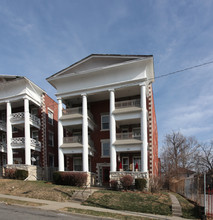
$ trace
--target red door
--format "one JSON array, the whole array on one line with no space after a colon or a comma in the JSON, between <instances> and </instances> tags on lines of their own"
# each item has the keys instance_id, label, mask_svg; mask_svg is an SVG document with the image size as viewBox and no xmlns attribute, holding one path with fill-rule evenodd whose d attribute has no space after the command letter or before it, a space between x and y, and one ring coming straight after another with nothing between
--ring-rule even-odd
<instances>
[{"instance_id":1,"label":"red door","mask_svg":"<svg viewBox=\"0 0 213 220\"><path fill-rule=\"evenodd\" d=\"M110 171L110 167L104 167L102 168L103 172L103 177L102 184L105 185L109 185L109 179Z\"/></svg>"}]
</instances>

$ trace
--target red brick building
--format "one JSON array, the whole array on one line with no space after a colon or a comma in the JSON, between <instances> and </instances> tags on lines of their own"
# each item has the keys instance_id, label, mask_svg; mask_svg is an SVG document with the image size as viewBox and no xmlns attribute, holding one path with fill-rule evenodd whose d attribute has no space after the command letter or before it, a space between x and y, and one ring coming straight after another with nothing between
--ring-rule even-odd
<instances>
[{"instance_id":1,"label":"red brick building","mask_svg":"<svg viewBox=\"0 0 213 220\"><path fill-rule=\"evenodd\" d=\"M110 179L118 179L125 174L129 174L136 178L158 176L158 140L157 127L154 103L152 85L154 78L153 57L148 55L111 55L93 54L66 68L53 75L47 79L57 90L58 107L59 117L59 129L58 133L59 147L59 170L83 171L95 176L95 183L101 185L108 184Z\"/></svg>"},{"instance_id":2,"label":"red brick building","mask_svg":"<svg viewBox=\"0 0 213 220\"><path fill-rule=\"evenodd\" d=\"M40 88L28 79L24 77L18 76L0 75L0 157L1 175L4 167L16 168L28 170L31 176L30 179L48 179L50 176L49 170L53 171L58 165L58 137L57 133L58 121L58 104L48 96L45 91Z\"/></svg>"}]
</instances>

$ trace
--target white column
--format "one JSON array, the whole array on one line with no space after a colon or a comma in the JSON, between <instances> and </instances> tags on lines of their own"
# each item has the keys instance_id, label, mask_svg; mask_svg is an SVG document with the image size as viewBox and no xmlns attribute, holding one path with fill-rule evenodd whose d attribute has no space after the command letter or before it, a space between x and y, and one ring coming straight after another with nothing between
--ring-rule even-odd
<instances>
[{"instance_id":1,"label":"white column","mask_svg":"<svg viewBox=\"0 0 213 220\"><path fill-rule=\"evenodd\" d=\"M116 158L116 150L114 144L114 143L116 140L116 125L115 118L113 114L113 112L115 109L115 97L114 90L110 90L110 115L109 113L110 121L110 171L112 172L116 172L116 167L117 163Z\"/></svg>"},{"instance_id":2,"label":"white column","mask_svg":"<svg viewBox=\"0 0 213 220\"><path fill-rule=\"evenodd\" d=\"M142 142L141 151L141 171L143 172L147 172L148 170L148 163L147 146L147 117L146 96L146 87L145 83L144 83L140 85L141 87L141 106L142 110L141 115L141 138Z\"/></svg>"},{"instance_id":3,"label":"white column","mask_svg":"<svg viewBox=\"0 0 213 220\"><path fill-rule=\"evenodd\" d=\"M82 136L83 152L83 170L84 172L88 172L89 171L88 166L88 120L87 103L87 96L86 94L82 94L82 112L83 116L82 131Z\"/></svg>"},{"instance_id":4,"label":"white column","mask_svg":"<svg viewBox=\"0 0 213 220\"><path fill-rule=\"evenodd\" d=\"M29 112L29 101L26 97L24 100L24 109L25 125L25 164L27 165L31 165L31 156L30 139L30 129Z\"/></svg>"},{"instance_id":5,"label":"white column","mask_svg":"<svg viewBox=\"0 0 213 220\"><path fill-rule=\"evenodd\" d=\"M13 163L13 153L11 144L12 134L12 127L11 122L10 120L12 111L11 108L11 103L9 102L7 102L7 163L8 165L12 165Z\"/></svg>"},{"instance_id":6,"label":"white column","mask_svg":"<svg viewBox=\"0 0 213 220\"><path fill-rule=\"evenodd\" d=\"M58 100L58 155L59 171L64 171L64 154L62 149L61 146L63 143L63 136L64 138L63 129L62 123L60 119L60 118L62 115L63 106L62 105L62 101L60 97Z\"/></svg>"}]
</instances>

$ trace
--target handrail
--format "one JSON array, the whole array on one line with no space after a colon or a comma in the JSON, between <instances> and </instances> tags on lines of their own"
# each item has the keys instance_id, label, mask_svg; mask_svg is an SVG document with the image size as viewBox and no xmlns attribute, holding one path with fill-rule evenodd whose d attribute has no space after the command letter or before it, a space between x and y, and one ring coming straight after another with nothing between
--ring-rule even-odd
<instances>
[{"instance_id":1,"label":"handrail","mask_svg":"<svg viewBox=\"0 0 213 220\"><path fill-rule=\"evenodd\" d=\"M118 140L133 139L139 139L140 140L141 139L141 135L136 135L135 133L131 132L127 132L125 133L117 133L116 136L117 141Z\"/></svg>"}]
</instances>

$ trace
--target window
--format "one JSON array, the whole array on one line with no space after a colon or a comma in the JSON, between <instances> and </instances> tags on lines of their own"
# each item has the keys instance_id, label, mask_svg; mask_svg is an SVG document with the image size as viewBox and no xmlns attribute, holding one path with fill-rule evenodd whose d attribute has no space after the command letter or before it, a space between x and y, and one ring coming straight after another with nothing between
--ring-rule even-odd
<instances>
[{"instance_id":1,"label":"window","mask_svg":"<svg viewBox=\"0 0 213 220\"><path fill-rule=\"evenodd\" d=\"M110 155L110 145L109 140L104 140L104 142L103 140L101 144L102 150L102 157L109 157Z\"/></svg>"},{"instance_id":2,"label":"window","mask_svg":"<svg viewBox=\"0 0 213 220\"><path fill-rule=\"evenodd\" d=\"M48 123L52 125L53 125L53 112L52 111L48 111Z\"/></svg>"},{"instance_id":3,"label":"window","mask_svg":"<svg viewBox=\"0 0 213 220\"><path fill-rule=\"evenodd\" d=\"M124 171L128 171L129 169L129 158L127 157L123 157L122 160L122 167Z\"/></svg>"},{"instance_id":4,"label":"window","mask_svg":"<svg viewBox=\"0 0 213 220\"><path fill-rule=\"evenodd\" d=\"M18 128L13 126L12 127L12 133L18 133Z\"/></svg>"},{"instance_id":5,"label":"window","mask_svg":"<svg viewBox=\"0 0 213 220\"><path fill-rule=\"evenodd\" d=\"M54 167L54 155L50 154L49 157L49 167Z\"/></svg>"},{"instance_id":6,"label":"window","mask_svg":"<svg viewBox=\"0 0 213 220\"><path fill-rule=\"evenodd\" d=\"M76 171L82 171L82 159L80 158L73 158L73 170Z\"/></svg>"},{"instance_id":7,"label":"window","mask_svg":"<svg viewBox=\"0 0 213 220\"><path fill-rule=\"evenodd\" d=\"M136 168L136 164L138 164L138 171L142 170L141 169L141 158L139 155L138 157L134 157L133 161L134 161L133 167L134 165L133 170L136 171L135 168Z\"/></svg>"},{"instance_id":8,"label":"window","mask_svg":"<svg viewBox=\"0 0 213 220\"><path fill-rule=\"evenodd\" d=\"M109 115L102 115L101 118L101 129L104 130L108 130L109 128Z\"/></svg>"},{"instance_id":9,"label":"window","mask_svg":"<svg viewBox=\"0 0 213 220\"><path fill-rule=\"evenodd\" d=\"M48 145L50 146L54 146L54 133L53 132L49 132L48 135Z\"/></svg>"}]
</instances>

